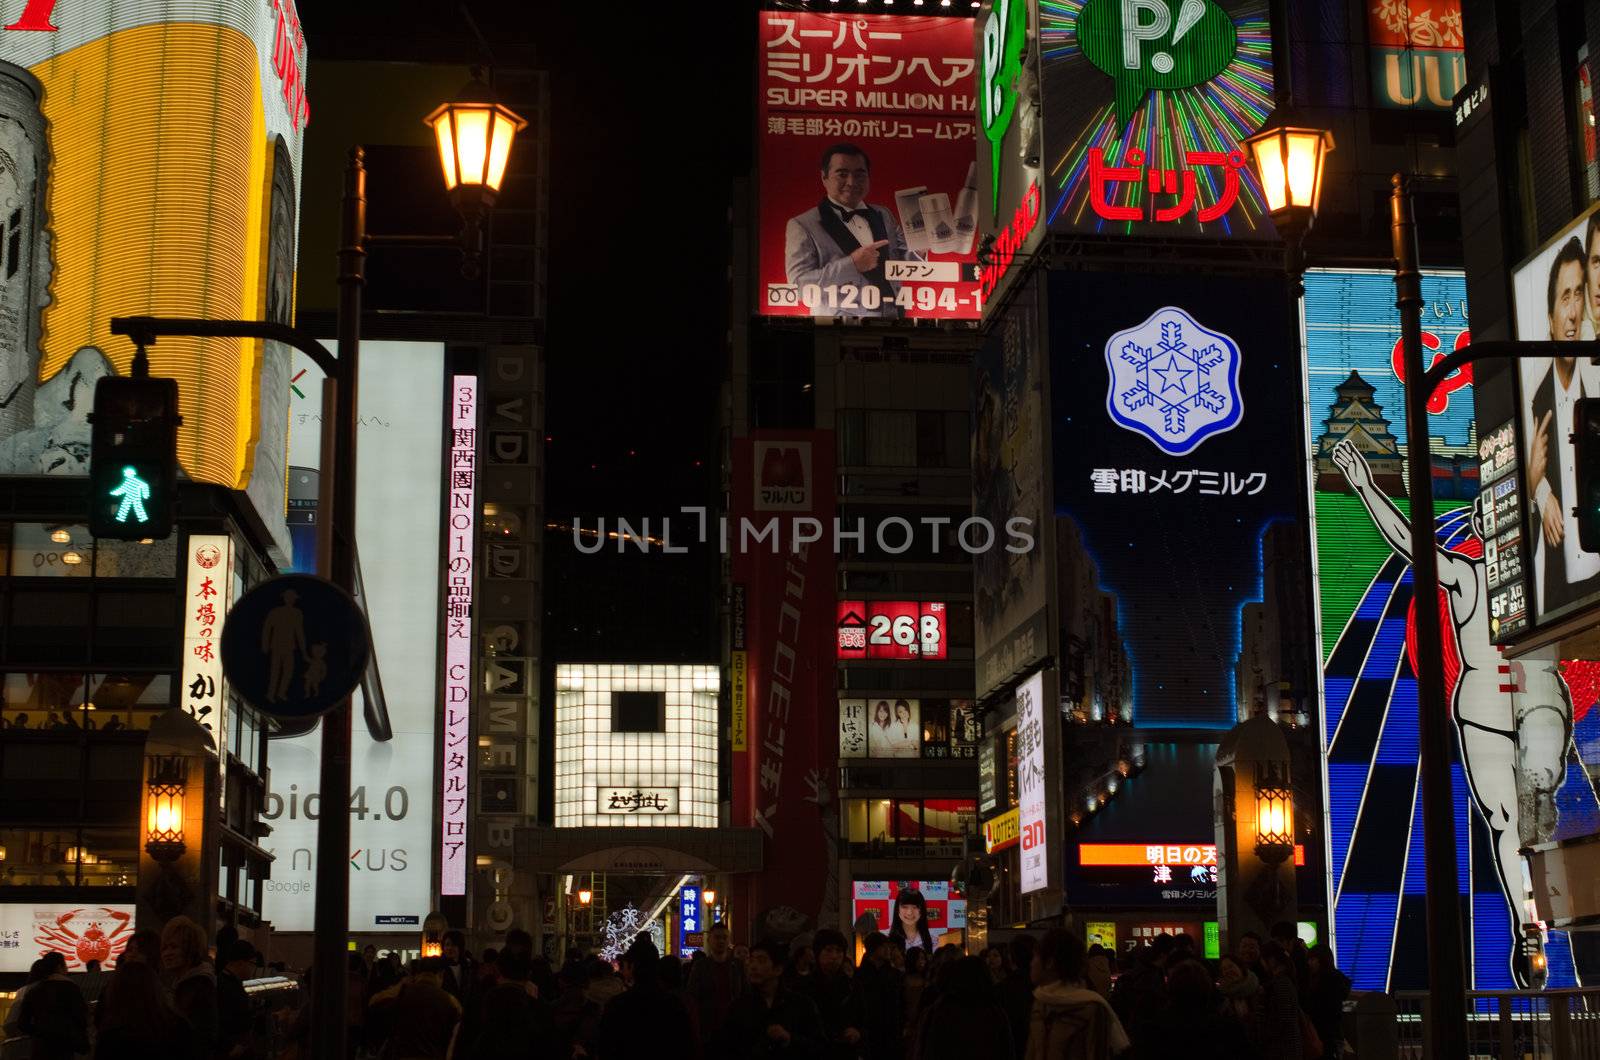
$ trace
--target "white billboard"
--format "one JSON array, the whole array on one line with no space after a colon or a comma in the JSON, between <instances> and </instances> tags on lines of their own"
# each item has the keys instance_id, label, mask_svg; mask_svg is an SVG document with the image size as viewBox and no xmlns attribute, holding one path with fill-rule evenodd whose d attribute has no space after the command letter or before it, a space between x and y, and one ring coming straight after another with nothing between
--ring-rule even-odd
<instances>
[{"instance_id":1,"label":"white billboard","mask_svg":"<svg viewBox=\"0 0 1600 1060\"><path fill-rule=\"evenodd\" d=\"M69 972L82 972L88 960L98 960L106 971L114 968L132 934L134 906L124 905L7 903L0 905L0 973L26 973L34 961L47 954L57 953L66 959Z\"/></svg>"},{"instance_id":2,"label":"white billboard","mask_svg":"<svg viewBox=\"0 0 1600 1060\"><path fill-rule=\"evenodd\" d=\"M1043 743L1043 722L1044 694L1042 673L1037 673L1018 687L1016 694L1017 742L1017 764L1020 813L1021 848L1021 893L1027 894L1047 887L1049 874L1047 865L1045 762Z\"/></svg>"},{"instance_id":3,"label":"white billboard","mask_svg":"<svg viewBox=\"0 0 1600 1060\"><path fill-rule=\"evenodd\" d=\"M359 692L355 698L351 780L350 929L352 933L417 929L432 905L431 863L438 672L438 632L444 431L444 348L441 344L373 341L362 343L359 401L357 535L367 610L394 738L380 743L369 733ZM263 845L276 855L262 910L278 931L310 931L313 927L321 727L306 735L272 742L266 818L274 830ZM321 374L298 350L290 374L290 517L297 569L312 570L322 397Z\"/></svg>"}]
</instances>

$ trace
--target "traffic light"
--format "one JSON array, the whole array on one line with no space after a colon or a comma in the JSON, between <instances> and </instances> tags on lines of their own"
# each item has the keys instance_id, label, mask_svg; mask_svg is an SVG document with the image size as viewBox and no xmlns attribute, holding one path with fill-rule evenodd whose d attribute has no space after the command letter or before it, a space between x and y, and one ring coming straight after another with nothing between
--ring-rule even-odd
<instances>
[{"instance_id":1,"label":"traffic light","mask_svg":"<svg viewBox=\"0 0 1600 1060\"><path fill-rule=\"evenodd\" d=\"M89 529L93 537L127 540L158 539L169 537L173 531L177 473L176 429L179 424L177 383L173 379L107 376L97 382L93 403Z\"/></svg>"}]
</instances>

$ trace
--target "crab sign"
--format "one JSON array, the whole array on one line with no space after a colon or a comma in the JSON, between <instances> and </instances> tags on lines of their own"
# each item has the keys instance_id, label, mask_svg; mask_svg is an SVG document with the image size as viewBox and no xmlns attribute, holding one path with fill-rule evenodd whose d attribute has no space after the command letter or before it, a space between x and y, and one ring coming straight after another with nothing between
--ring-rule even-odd
<instances>
[{"instance_id":1,"label":"crab sign","mask_svg":"<svg viewBox=\"0 0 1600 1060\"><path fill-rule=\"evenodd\" d=\"M98 909L75 909L56 917L54 922L39 923L34 942L42 947L39 955L59 953L71 963L85 964L92 960L105 964L115 955L120 955L131 933L132 914L102 907ZM74 928L74 923L87 925L80 931Z\"/></svg>"}]
</instances>

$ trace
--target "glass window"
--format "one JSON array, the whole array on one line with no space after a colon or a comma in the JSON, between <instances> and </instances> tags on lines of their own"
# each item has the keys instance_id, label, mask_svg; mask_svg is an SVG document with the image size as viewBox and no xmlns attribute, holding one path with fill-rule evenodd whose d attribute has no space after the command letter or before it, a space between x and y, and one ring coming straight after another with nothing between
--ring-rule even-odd
<instances>
[{"instance_id":1,"label":"glass window","mask_svg":"<svg viewBox=\"0 0 1600 1060\"><path fill-rule=\"evenodd\" d=\"M108 732L130 729L147 730L156 717L170 706L172 678L167 674L99 674L90 676L91 699L90 716L97 731Z\"/></svg>"},{"instance_id":2,"label":"glass window","mask_svg":"<svg viewBox=\"0 0 1600 1060\"><path fill-rule=\"evenodd\" d=\"M77 821L81 818L83 796L87 786L84 779L83 742L77 739L20 739L0 742L0 813L13 820L36 821Z\"/></svg>"},{"instance_id":3,"label":"glass window","mask_svg":"<svg viewBox=\"0 0 1600 1060\"><path fill-rule=\"evenodd\" d=\"M43 829L19 828L0 830L0 846L5 850L4 871L0 876L8 886L77 886L78 832L74 829Z\"/></svg>"},{"instance_id":4,"label":"glass window","mask_svg":"<svg viewBox=\"0 0 1600 1060\"><path fill-rule=\"evenodd\" d=\"M90 782L83 785L83 812L85 820L102 821L127 820L130 807L138 807L141 803L143 776L142 744L137 740L95 740L88 745L88 760L86 775Z\"/></svg>"},{"instance_id":5,"label":"glass window","mask_svg":"<svg viewBox=\"0 0 1600 1060\"><path fill-rule=\"evenodd\" d=\"M851 844L881 844L894 842L889 828L891 800L887 799L845 799L846 835Z\"/></svg>"},{"instance_id":6,"label":"glass window","mask_svg":"<svg viewBox=\"0 0 1600 1060\"><path fill-rule=\"evenodd\" d=\"M927 799L924 803L922 818L925 838L928 843L959 843L963 835L975 832L977 827L976 804L974 799Z\"/></svg>"},{"instance_id":7,"label":"glass window","mask_svg":"<svg viewBox=\"0 0 1600 1060\"><path fill-rule=\"evenodd\" d=\"M843 466L853 466L865 464L865 423L863 410L840 410L836 417L837 429L838 465Z\"/></svg>"},{"instance_id":8,"label":"glass window","mask_svg":"<svg viewBox=\"0 0 1600 1060\"><path fill-rule=\"evenodd\" d=\"M138 834L134 829L86 829L81 832L76 861L81 886L133 886L137 884L139 851Z\"/></svg>"},{"instance_id":9,"label":"glass window","mask_svg":"<svg viewBox=\"0 0 1600 1060\"><path fill-rule=\"evenodd\" d=\"M18 523L11 526L11 545L8 568L10 575L20 577L91 577L94 540L85 525L32 523Z\"/></svg>"},{"instance_id":10,"label":"glass window","mask_svg":"<svg viewBox=\"0 0 1600 1060\"><path fill-rule=\"evenodd\" d=\"M130 542L107 539L97 541L94 550L94 568L96 576L102 578L172 578L176 576L178 535L174 534L169 538L144 542L136 541Z\"/></svg>"},{"instance_id":11,"label":"glass window","mask_svg":"<svg viewBox=\"0 0 1600 1060\"><path fill-rule=\"evenodd\" d=\"M940 411L917 411L916 418L917 467L938 468L949 466L947 437L944 413Z\"/></svg>"},{"instance_id":12,"label":"glass window","mask_svg":"<svg viewBox=\"0 0 1600 1060\"><path fill-rule=\"evenodd\" d=\"M90 584L58 581L51 588L13 589L10 600L11 620L6 630L8 658L15 664L39 666L80 665L87 661L89 642L83 633L90 621Z\"/></svg>"},{"instance_id":13,"label":"glass window","mask_svg":"<svg viewBox=\"0 0 1600 1060\"><path fill-rule=\"evenodd\" d=\"M80 727L85 687L82 674L42 674L10 673L5 676L3 705L0 709L0 721L6 728L48 730L61 730Z\"/></svg>"},{"instance_id":14,"label":"glass window","mask_svg":"<svg viewBox=\"0 0 1600 1060\"><path fill-rule=\"evenodd\" d=\"M970 451L971 441L969 431L969 415L963 411L950 411L945 413L947 440L947 453L950 461L947 466L961 468L970 467Z\"/></svg>"},{"instance_id":15,"label":"glass window","mask_svg":"<svg viewBox=\"0 0 1600 1060\"><path fill-rule=\"evenodd\" d=\"M915 423L916 414L909 411L873 411L868 413L867 432L867 463L874 466L913 467L917 464L917 439Z\"/></svg>"}]
</instances>

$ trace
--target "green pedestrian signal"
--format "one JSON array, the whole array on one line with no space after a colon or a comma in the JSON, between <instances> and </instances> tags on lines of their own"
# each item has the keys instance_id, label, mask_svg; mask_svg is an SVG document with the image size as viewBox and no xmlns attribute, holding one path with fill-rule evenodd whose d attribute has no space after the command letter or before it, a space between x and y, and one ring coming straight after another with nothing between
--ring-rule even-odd
<instances>
[{"instance_id":1,"label":"green pedestrian signal","mask_svg":"<svg viewBox=\"0 0 1600 1060\"><path fill-rule=\"evenodd\" d=\"M179 423L176 380L144 377L105 377L96 384L92 417L89 529L94 537L125 540L161 539L172 535L177 482L176 429Z\"/></svg>"}]
</instances>

